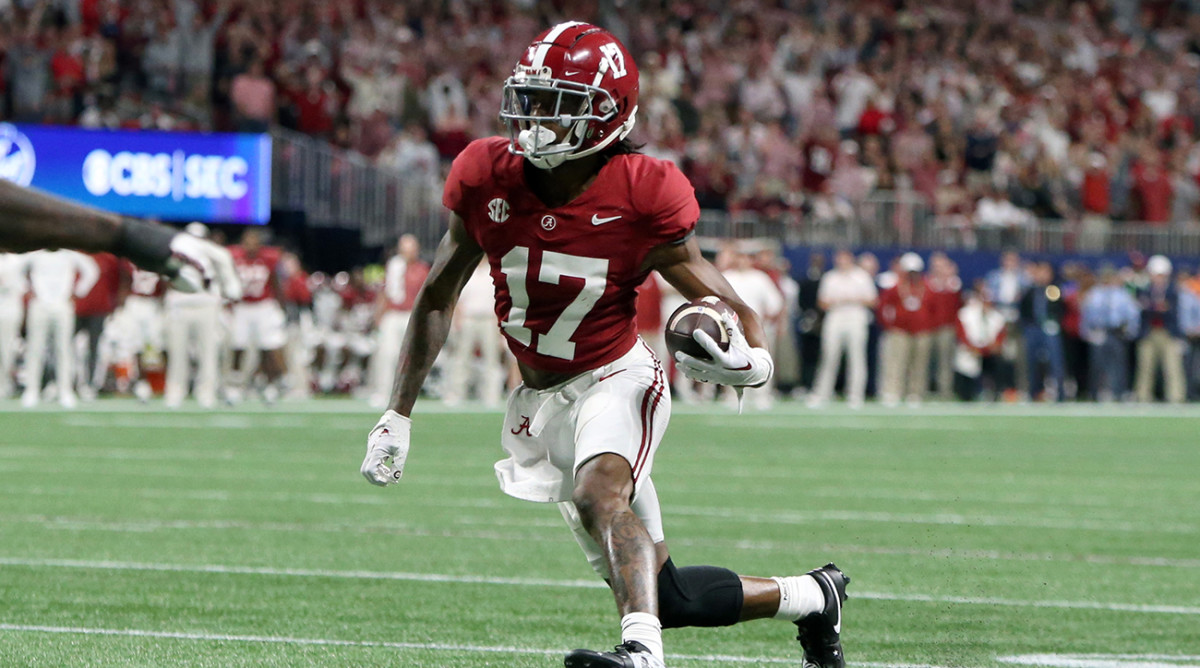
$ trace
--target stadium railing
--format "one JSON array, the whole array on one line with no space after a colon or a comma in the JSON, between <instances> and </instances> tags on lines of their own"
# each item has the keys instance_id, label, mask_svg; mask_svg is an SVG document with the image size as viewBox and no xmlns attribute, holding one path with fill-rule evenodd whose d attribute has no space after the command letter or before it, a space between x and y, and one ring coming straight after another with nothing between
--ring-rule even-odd
<instances>
[{"instance_id":1,"label":"stadium railing","mask_svg":"<svg viewBox=\"0 0 1200 668\"><path fill-rule=\"evenodd\" d=\"M424 248L435 248L444 231L447 220L441 207L440 188L427 183L421 183L397 171L377 165L360 154L336 148L327 143L297 132L277 128L272 130L273 150L272 209L303 214L306 225L314 227L358 229L365 246L388 246L404 233L415 234Z\"/></svg>"},{"instance_id":2,"label":"stadium railing","mask_svg":"<svg viewBox=\"0 0 1200 668\"><path fill-rule=\"evenodd\" d=\"M1052 253L1140 251L1147 254L1200 255L1200 222L1190 227L1172 227L1140 222L1113 222L1106 232L1084 232L1077 220L1034 220L1027 224L1001 228L976 225L969 216L937 216L923 197L911 191L877 191L856 204L816 205L806 212L782 211L774 215L752 211L702 210L697 232L701 237L737 239L771 239L795 246L820 246L930 248L977 250L1015 249L1020 251ZM387 246L404 233L414 234L425 248L435 248L445 230L446 218L440 203L440 184L430 183L375 164L359 154L342 150L298 132L273 129L273 209L302 213L308 226L359 229L364 246Z\"/></svg>"}]
</instances>

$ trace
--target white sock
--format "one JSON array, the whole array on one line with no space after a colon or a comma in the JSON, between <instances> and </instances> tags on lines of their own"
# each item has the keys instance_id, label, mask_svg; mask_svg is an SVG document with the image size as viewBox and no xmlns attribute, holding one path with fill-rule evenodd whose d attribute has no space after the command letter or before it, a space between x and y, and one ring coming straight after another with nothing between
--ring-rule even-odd
<instances>
[{"instance_id":1,"label":"white sock","mask_svg":"<svg viewBox=\"0 0 1200 668\"><path fill-rule=\"evenodd\" d=\"M622 636L622 642L636 641L647 647L655 657L661 661L665 661L662 637L662 628L659 618L649 613L636 612L625 615L621 620Z\"/></svg>"},{"instance_id":2,"label":"white sock","mask_svg":"<svg viewBox=\"0 0 1200 668\"><path fill-rule=\"evenodd\" d=\"M781 577L770 578L778 584L780 592L780 606L774 618L792 621L796 621L808 615L823 610L825 606L825 599L824 594L819 585L812 576L808 575Z\"/></svg>"}]
</instances>

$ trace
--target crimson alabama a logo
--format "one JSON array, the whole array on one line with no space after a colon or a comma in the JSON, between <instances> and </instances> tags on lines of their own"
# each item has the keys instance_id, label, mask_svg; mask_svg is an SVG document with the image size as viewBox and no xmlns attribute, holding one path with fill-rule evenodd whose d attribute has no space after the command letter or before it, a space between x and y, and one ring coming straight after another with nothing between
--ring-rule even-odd
<instances>
[{"instance_id":1,"label":"crimson alabama a logo","mask_svg":"<svg viewBox=\"0 0 1200 668\"><path fill-rule=\"evenodd\" d=\"M522 422L514 429L510 430L512 434L517 435L523 433L527 436L533 437L530 431L531 419L526 416L522 416Z\"/></svg>"}]
</instances>

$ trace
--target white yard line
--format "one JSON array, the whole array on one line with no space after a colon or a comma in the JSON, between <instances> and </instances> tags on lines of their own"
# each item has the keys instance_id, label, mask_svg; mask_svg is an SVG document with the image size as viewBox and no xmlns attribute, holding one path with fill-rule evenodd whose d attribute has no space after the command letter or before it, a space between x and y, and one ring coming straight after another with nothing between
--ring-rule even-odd
<instances>
[{"instance_id":1,"label":"white yard line","mask_svg":"<svg viewBox=\"0 0 1200 668\"><path fill-rule=\"evenodd\" d=\"M176 564L137 562L0 557L0 565L51 568L140 571L152 571L325 578L382 580L563 588L603 589L607 586L599 580L495 577L491 576L411 573L378 571L283 568L210 564ZM873 600L1044 608L1083 609L1154 614L1193 615L1200 616L1200 607L1191 606L1112 603L1091 601L1025 600L977 597L935 596L926 594L853 591L851 597Z\"/></svg>"},{"instance_id":2,"label":"white yard line","mask_svg":"<svg viewBox=\"0 0 1200 668\"><path fill-rule=\"evenodd\" d=\"M0 523L35 524L50 530L134 533L180 530L220 531L225 530L370 534L477 539L481 540L555 542L562 541L564 524L556 518L474 517L459 514L449 527L433 529L406 522L379 524L255 522L223 519L191 520L134 520L116 521L86 518L38 515L0 515ZM1029 553L947 548L914 548L843 544L814 544L808 541L693 539L672 537L669 543L679 546L713 547L760 552L805 550L819 552L947 558L990 561L1029 561L1045 563L1088 563L1106 565L1200 569L1200 559L1090 554L1037 552ZM477 525L523 529L549 529L544 535L496 531L460 529Z\"/></svg>"},{"instance_id":3,"label":"white yard line","mask_svg":"<svg viewBox=\"0 0 1200 668\"><path fill-rule=\"evenodd\" d=\"M736 508L677 505L666 505L663 512L667 516L688 516L760 524L807 525L822 522L851 522L945 526L976 526L1133 533L1200 534L1200 525L1187 523L1168 523L1136 522L1099 519L1040 518L1015 515L976 515L956 513L932 513L926 514L833 510L795 511L790 510L756 511ZM403 498L385 493L365 494L309 494L285 492L269 493L216 490L176 490L143 488L137 489L90 490L88 494L98 494L106 491L125 497L133 496L174 499L187 498L227 501L252 500L330 504L390 505L399 508L422 504L410 495ZM41 486L24 487L7 485L0 488L0 495L21 496L41 495L60 496L79 492L77 487ZM509 501L506 497L465 502L462 507L498 508ZM427 505L450 506L449 502L438 501ZM450 484L448 480L438 485Z\"/></svg>"},{"instance_id":4,"label":"white yard line","mask_svg":"<svg viewBox=\"0 0 1200 668\"><path fill-rule=\"evenodd\" d=\"M563 655L569 650L559 649L460 644L331 639L191 632L177 632L130 629L55 626L0 623L0 631L39 633L152 638L178 640L257 643L314 646L355 647L494 654L543 655ZM757 657L730 655L696 655L671 653L667 655L671 659L709 663L776 664L795 665L796 657ZM928 664L910 664L886 662L852 662L848 664L870 668L941 668Z\"/></svg>"},{"instance_id":5,"label":"white yard line","mask_svg":"<svg viewBox=\"0 0 1200 668\"><path fill-rule=\"evenodd\" d=\"M1039 666L1055 668L1200 668L1200 655L1126 654L1072 654L1032 654L1003 656L997 657L997 661L1005 663L1028 666Z\"/></svg>"}]
</instances>

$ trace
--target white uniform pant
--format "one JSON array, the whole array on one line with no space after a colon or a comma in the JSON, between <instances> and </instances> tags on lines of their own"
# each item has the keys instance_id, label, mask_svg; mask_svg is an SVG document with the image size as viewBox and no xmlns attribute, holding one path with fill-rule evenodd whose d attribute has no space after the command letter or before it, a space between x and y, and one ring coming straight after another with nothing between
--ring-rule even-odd
<instances>
[{"instance_id":1,"label":"white uniform pant","mask_svg":"<svg viewBox=\"0 0 1200 668\"><path fill-rule=\"evenodd\" d=\"M381 316L378 329L376 349L371 361L370 377L372 393L377 397L386 397L390 395L403 341L408 325L411 311L388 310Z\"/></svg>"},{"instance_id":2,"label":"white uniform pant","mask_svg":"<svg viewBox=\"0 0 1200 668\"><path fill-rule=\"evenodd\" d=\"M74 365L73 344L75 317L74 305L72 301L47 302L36 298L29 303L27 329L27 351L25 363L25 384L27 393L40 393L48 340L52 335L55 339L56 363L56 382L60 396L73 392Z\"/></svg>"},{"instance_id":3,"label":"white uniform pant","mask_svg":"<svg viewBox=\"0 0 1200 668\"><path fill-rule=\"evenodd\" d=\"M657 496L650 478L656 452L670 418L671 399L662 366L640 339L624 357L555 387L537 390L520 385L510 396L500 442L510 456L494 465L502 491L513 497L536 502L556 502L590 564L602 576L608 577L608 566L600 548L583 527L577 508L571 503L577 469L601 454L615 454L629 461L635 486L632 507L655 543L665 541Z\"/></svg>"},{"instance_id":4,"label":"white uniform pant","mask_svg":"<svg viewBox=\"0 0 1200 668\"><path fill-rule=\"evenodd\" d=\"M821 353L815 390L816 400L827 401L832 397L842 356L846 356L846 376L845 393L848 401L859 404L864 400L867 377L867 352L869 315L865 309L836 309L825 315L821 333Z\"/></svg>"},{"instance_id":5,"label":"white uniform pant","mask_svg":"<svg viewBox=\"0 0 1200 668\"><path fill-rule=\"evenodd\" d=\"M197 400L202 406L210 407L215 404L217 387L218 365L222 329L220 325L221 309L219 303L173 306L167 309L166 332L168 359L167 363L165 400L168 405L179 405L187 394L192 352L196 355L197 369L194 393Z\"/></svg>"},{"instance_id":6,"label":"white uniform pant","mask_svg":"<svg viewBox=\"0 0 1200 668\"><path fill-rule=\"evenodd\" d=\"M20 342L20 329L24 313L24 305L22 299L0 299L0 398L9 395L12 389L12 381L17 349Z\"/></svg>"},{"instance_id":7,"label":"white uniform pant","mask_svg":"<svg viewBox=\"0 0 1200 668\"><path fill-rule=\"evenodd\" d=\"M477 395L486 406L499 405L504 375L500 335L494 315L488 314L478 317L464 317L459 320L454 343L449 386L447 392L447 400L460 401L467 397L472 363L476 360L475 351L479 350L478 364Z\"/></svg>"}]
</instances>

